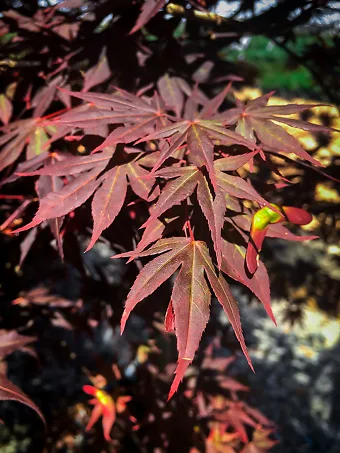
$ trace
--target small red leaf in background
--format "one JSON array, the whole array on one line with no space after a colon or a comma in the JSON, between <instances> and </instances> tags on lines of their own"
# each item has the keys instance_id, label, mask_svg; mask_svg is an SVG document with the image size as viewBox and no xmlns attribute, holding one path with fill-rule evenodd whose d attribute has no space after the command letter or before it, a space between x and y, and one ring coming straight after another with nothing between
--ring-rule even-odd
<instances>
[{"instance_id":1,"label":"small red leaf in background","mask_svg":"<svg viewBox=\"0 0 340 453\"><path fill-rule=\"evenodd\" d=\"M87 431L91 430L94 424L102 417L102 422L104 437L106 441L111 442L110 432L113 425L116 419L116 407L114 402L111 396L105 391L89 385L83 385L83 391L88 394L94 396L95 398L89 401L94 407L92 411L90 419L85 429Z\"/></svg>"},{"instance_id":2,"label":"small red leaf in background","mask_svg":"<svg viewBox=\"0 0 340 453\"><path fill-rule=\"evenodd\" d=\"M124 412L127 408L127 403L131 400L131 396L118 396L116 403L109 394L103 390L90 385L83 385L83 392L95 397L88 402L94 405L89 421L85 429L87 431L91 430L94 424L102 417L102 424L104 437L107 442L111 442L110 432L112 427L116 420L116 415Z\"/></svg>"},{"instance_id":3,"label":"small red leaf in background","mask_svg":"<svg viewBox=\"0 0 340 453\"><path fill-rule=\"evenodd\" d=\"M156 15L161 8L163 8L166 3L167 0L145 0L142 6L141 12L134 26L131 30L129 34L133 34L134 33L144 26L151 19Z\"/></svg>"},{"instance_id":4,"label":"small red leaf in background","mask_svg":"<svg viewBox=\"0 0 340 453\"><path fill-rule=\"evenodd\" d=\"M4 330L0 330L0 359L2 359L13 352L21 349L28 344L37 341L35 337L24 336L17 333L17 331L13 330L8 331Z\"/></svg>"},{"instance_id":5,"label":"small red leaf in background","mask_svg":"<svg viewBox=\"0 0 340 453\"><path fill-rule=\"evenodd\" d=\"M266 453L274 446L279 442L273 440L269 437L273 431L272 429L256 429L253 433L252 437L252 441L245 446L241 453Z\"/></svg>"}]
</instances>

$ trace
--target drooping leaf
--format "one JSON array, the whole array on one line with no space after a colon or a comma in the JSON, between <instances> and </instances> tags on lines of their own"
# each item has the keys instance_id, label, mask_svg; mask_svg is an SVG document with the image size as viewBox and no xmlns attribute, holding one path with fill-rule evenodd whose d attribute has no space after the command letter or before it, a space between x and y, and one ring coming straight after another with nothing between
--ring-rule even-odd
<instances>
[{"instance_id":1,"label":"drooping leaf","mask_svg":"<svg viewBox=\"0 0 340 453\"><path fill-rule=\"evenodd\" d=\"M176 375L170 390L169 399L174 394L187 368L194 358L194 354L198 347L201 336L208 320L210 299L210 294L207 284L207 279L228 317L250 366L252 367L243 336L237 304L233 297L227 284L222 275L217 275L205 243L187 238L170 238L160 240L146 251L139 253L138 257L143 257L163 253L144 266L128 294L121 323L122 332L131 312L138 303L151 294L179 268L179 273L175 281L171 299L172 312L168 310L166 318L166 325L170 328L174 322L179 354ZM136 257L134 251L113 256L114 258L127 257Z\"/></svg>"},{"instance_id":2,"label":"drooping leaf","mask_svg":"<svg viewBox=\"0 0 340 453\"><path fill-rule=\"evenodd\" d=\"M227 283L221 274L217 276L210 258L209 253L205 245L204 244L199 246L199 250L201 254L207 276L210 284L218 300L222 306L230 322L244 354L251 369L254 371L246 346L242 330L239 312L237 304L233 296Z\"/></svg>"},{"instance_id":3,"label":"drooping leaf","mask_svg":"<svg viewBox=\"0 0 340 453\"><path fill-rule=\"evenodd\" d=\"M29 407L36 412L44 423L46 425L44 417L39 409L34 402L7 378L4 374L0 373L0 401L10 400L19 402Z\"/></svg>"},{"instance_id":4,"label":"drooping leaf","mask_svg":"<svg viewBox=\"0 0 340 453\"><path fill-rule=\"evenodd\" d=\"M32 246L36 239L37 235L37 228L34 228L30 231L29 231L24 240L21 242L20 247L20 255L19 266L21 267Z\"/></svg>"},{"instance_id":5,"label":"drooping leaf","mask_svg":"<svg viewBox=\"0 0 340 453\"><path fill-rule=\"evenodd\" d=\"M34 107L33 116L35 118L40 118L50 106L55 97L57 89L57 86L61 84L63 79L62 76L58 75L54 79L50 80L48 84L42 87L35 95L32 100L31 106Z\"/></svg>"},{"instance_id":6,"label":"drooping leaf","mask_svg":"<svg viewBox=\"0 0 340 453\"><path fill-rule=\"evenodd\" d=\"M107 172L106 172L104 181L101 187L96 191L92 201L92 213L94 224L91 240L86 250L87 251L91 249L99 237L103 230L110 226L113 221L120 211L123 205L126 196L127 184L126 174L124 166L117 166Z\"/></svg>"},{"instance_id":7,"label":"drooping leaf","mask_svg":"<svg viewBox=\"0 0 340 453\"><path fill-rule=\"evenodd\" d=\"M245 446L241 453L267 453L271 448L279 442L274 440L269 437L273 430L271 429L265 429L255 429L252 436L252 440Z\"/></svg>"},{"instance_id":8,"label":"drooping leaf","mask_svg":"<svg viewBox=\"0 0 340 453\"><path fill-rule=\"evenodd\" d=\"M171 298L174 315L175 332L177 337L178 363L175 373L176 375L171 387L169 394L169 400L176 391L184 375L186 370L193 360L196 351L199 345L201 337L209 319L211 295L207 284L204 277L204 266L201 260L201 256L198 252L195 243L191 243L187 253L188 257L184 260L174 285Z\"/></svg>"},{"instance_id":9,"label":"drooping leaf","mask_svg":"<svg viewBox=\"0 0 340 453\"><path fill-rule=\"evenodd\" d=\"M0 145L5 144L1 150L0 155L0 171L16 161L24 149L26 141L30 134L35 123L33 120L27 120L18 123L18 128L3 135L0 139Z\"/></svg>"},{"instance_id":10,"label":"drooping leaf","mask_svg":"<svg viewBox=\"0 0 340 453\"><path fill-rule=\"evenodd\" d=\"M48 151L49 145L48 147L49 138L43 126L37 126L34 131L31 135L29 141L29 145L28 143L26 154L27 152L27 159L31 159L41 154L45 151Z\"/></svg>"},{"instance_id":11,"label":"drooping leaf","mask_svg":"<svg viewBox=\"0 0 340 453\"><path fill-rule=\"evenodd\" d=\"M222 246L222 261L221 270L235 280L240 282L249 288L262 303L267 313L276 325L276 321L270 305L270 284L267 271L263 263L259 260L259 268L252 278L249 277L245 269L245 263L246 249L239 245L228 242L223 239Z\"/></svg>"}]
</instances>

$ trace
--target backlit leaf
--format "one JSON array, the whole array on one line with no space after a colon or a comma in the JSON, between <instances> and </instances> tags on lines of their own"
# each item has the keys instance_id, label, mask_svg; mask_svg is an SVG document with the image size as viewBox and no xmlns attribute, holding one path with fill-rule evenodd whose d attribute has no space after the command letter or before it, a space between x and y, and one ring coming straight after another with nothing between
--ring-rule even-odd
<instances>
[{"instance_id":1,"label":"backlit leaf","mask_svg":"<svg viewBox=\"0 0 340 453\"><path fill-rule=\"evenodd\" d=\"M35 216L31 222L25 226L20 228L15 231L17 233L33 227L48 219L56 217L62 217L81 205L90 197L99 184L101 182L96 179L102 168L94 168L94 169L74 179L58 192L50 192L47 196L40 200L39 208Z\"/></svg>"},{"instance_id":2,"label":"backlit leaf","mask_svg":"<svg viewBox=\"0 0 340 453\"><path fill-rule=\"evenodd\" d=\"M148 250L138 254L139 257L148 256L163 253L144 266L128 294L121 323L122 332L131 312L140 301L151 294L163 283L180 267L180 271L175 281L171 298L171 304L167 311L165 323L167 329L172 329L174 317L175 329L179 354L176 375L170 390L169 399L174 394L187 368L193 359L209 317L210 293L206 279L208 280L218 300L221 304L228 317L250 366L252 367L243 336L237 303L234 299L226 282L221 274L217 275L205 243L188 238L179 237L160 240ZM114 256L114 258L127 257L138 257L133 251Z\"/></svg>"}]
</instances>

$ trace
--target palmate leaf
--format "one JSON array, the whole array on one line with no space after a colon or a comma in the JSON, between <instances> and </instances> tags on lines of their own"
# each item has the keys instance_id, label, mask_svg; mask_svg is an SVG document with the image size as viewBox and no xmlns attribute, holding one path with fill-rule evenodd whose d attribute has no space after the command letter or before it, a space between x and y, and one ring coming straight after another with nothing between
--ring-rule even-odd
<instances>
[{"instance_id":1,"label":"palmate leaf","mask_svg":"<svg viewBox=\"0 0 340 453\"><path fill-rule=\"evenodd\" d=\"M90 104L75 108L53 120L51 124L66 126L70 128L75 127L84 129L101 125L112 124L124 124L111 132L106 138L103 143L95 148L93 152L121 143L129 143L137 140L151 133L160 120L163 127L168 124L164 103L156 93L151 99L142 98L129 93L121 89L117 89L116 94L86 93L70 92L66 90L62 90L70 95L81 99Z\"/></svg>"},{"instance_id":2,"label":"palmate leaf","mask_svg":"<svg viewBox=\"0 0 340 453\"><path fill-rule=\"evenodd\" d=\"M45 197L40 200L39 208L33 220L28 224L16 230L16 233L27 230L38 225L45 220L64 216L84 203L93 193L100 183L97 177L103 168L97 167L81 175L73 180L65 186L58 192L50 192Z\"/></svg>"},{"instance_id":3,"label":"palmate leaf","mask_svg":"<svg viewBox=\"0 0 340 453\"><path fill-rule=\"evenodd\" d=\"M9 124L5 130L4 128L5 133L0 138L0 145L2 148L0 151L0 171L15 162L24 150L27 144L27 159L33 158L49 150L50 144L65 134L65 128L61 126L47 127L43 125L43 119L39 118L32 118L34 119L20 120Z\"/></svg>"},{"instance_id":4,"label":"palmate leaf","mask_svg":"<svg viewBox=\"0 0 340 453\"><path fill-rule=\"evenodd\" d=\"M202 119L193 120L184 120L165 127L140 139L137 143L164 138L169 140L170 146L162 150L158 161L152 170L155 171L181 146L186 143L188 148L189 152L200 159L206 167L209 173L212 184L216 187L216 179L213 162L214 158L214 140L226 145L239 145L244 146L253 150L255 145L235 132L225 128L221 122Z\"/></svg>"},{"instance_id":5,"label":"palmate leaf","mask_svg":"<svg viewBox=\"0 0 340 453\"><path fill-rule=\"evenodd\" d=\"M245 105L238 100L238 107L227 110L222 113L218 113L214 118L229 125L237 125L235 130L245 138L250 141L256 142L254 132L264 147L277 152L284 152L293 153L302 159L306 160L320 167L320 163L313 158L305 151L296 138L291 135L283 128L275 123L283 123L296 128L309 131L322 132L329 132L331 129L324 126L317 125L304 121L288 118L280 115L289 115L299 113L320 105L321 104L303 104L277 105L267 106L267 102L273 93L269 93L253 100L249 102Z\"/></svg>"},{"instance_id":6,"label":"palmate leaf","mask_svg":"<svg viewBox=\"0 0 340 453\"><path fill-rule=\"evenodd\" d=\"M143 168L144 158L139 158L138 153L135 159L125 164L117 166L100 175L111 159L114 149L109 149L103 152L88 156L74 156L53 164L47 164L43 168L29 172L19 173L25 176L40 176L37 185L37 190L40 200L40 206L34 219L27 225L15 231L17 232L24 231L37 225L44 221L48 220L53 233L56 237L59 250L62 257L62 251L59 231L62 221L62 217L81 205L94 193L92 204L92 213L94 224L92 236L86 251L91 249L103 231L110 226L121 210L125 200L129 181L132 189L138 197L151 202L159 193L157 186L153 191L154 177L148 177L149 172ZM60 176L75 176L67 185L62 186Z\"/></svg>"},{"instance_id":7,"label":"palmate leaf","mask_svg":"<svg viewBox=\"0 0 340 453\"><path fill-rule=\"evenodd\" d=\"M176 167L164 168L152 174L157 177L170 178L177 178L167 183L163 189L159 198L153 208L149 218L141 227L151 228L161 215L173 206L179 204L192 195L197 187L197 197L198 203L208 223L216 255L218 267L221 265L221 232L224 222L224 215L226 207L226 196L252 200L262 205L269 205L266 200L259 195L252 186L239 177L229 175L219 170L220 169L233 171L239 168L252 158L255 153L250 153L242 155L224 158L215 161L214 172L216 173L218 189L213 194L209 186L209 182L203 172L195 166Z\"/></svg>"},{"instance_id":8,"label":"palmate leaf","mask_svg":"<svg viewBox=\"0 0 340 453\"><path fill-rule=\"evenodd\" d=\"M250 366L252 367L242 332L238 307L223 276L217 274L205 243L188 238L177 238L161 239L153 246L146 251L140 252L137 256L142 257L162 254L145 265L138 276L127 297L124 312L122 316L121 327L122 333L127 320L131 312L139 302L151 294L180 268L174 284L171 299L171 304L167 312L166 321L166 326L169 330L174 324L177 340L177 344L179 356L175 377L169 393L169 399L173 396L188 367L193 359L209 317L209 309L211 294L207 284L207 280L227 315ZM113 256L114 258L131 257L136 258L134 251Z\"/></svg>"}]
</instances>

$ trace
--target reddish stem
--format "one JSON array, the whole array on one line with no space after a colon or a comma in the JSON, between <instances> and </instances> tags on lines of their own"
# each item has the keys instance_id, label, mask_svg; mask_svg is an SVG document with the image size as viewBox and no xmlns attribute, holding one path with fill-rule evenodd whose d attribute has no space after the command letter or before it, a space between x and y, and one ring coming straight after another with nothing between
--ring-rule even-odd
<instances>
[{"instance_id":1,"label":"reddish stem","mask_svg":"<svg viewBox=\"0 0 340 453\"><path fill-rule=\"evenodd\" d=\"M23 200L26 198L22 195L6 195L0 194L0 199L12 199Z\"/></svg>"},{"instance_id":2,"label":"reddish stem","mask_svg":"<svg viewBox=\"0 0 340 453\"><path fill-rule=\"evenodd\" d=\"M193 232L190 221L189 219L186 223L187 223L187 226L189 233L191 241L194 242L195 240L193 233Z\"/></svg>"}]
</instances>

